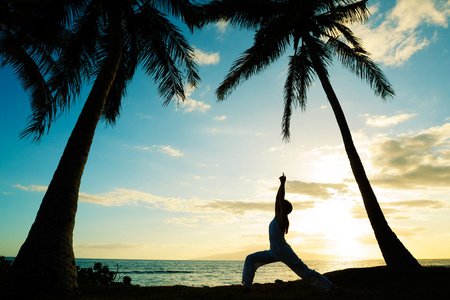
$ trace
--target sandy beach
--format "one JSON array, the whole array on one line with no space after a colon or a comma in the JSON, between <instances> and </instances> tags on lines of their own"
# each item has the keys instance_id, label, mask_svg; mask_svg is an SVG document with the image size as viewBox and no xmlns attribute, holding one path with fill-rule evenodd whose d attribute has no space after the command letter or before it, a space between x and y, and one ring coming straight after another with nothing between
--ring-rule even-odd
<instances>
[{"instance_id":1,"label":"sandy beach","mask_svg":"<svg viewBox=\"0 0 450 300\"><path fill-rule=\"evenodd\" d=\"M80 286L81 297L76 299L384 299L422 299L449 299L450 293L450 268L444 267L426 267L416 270L391 269L386 267L374 267L370 268L348 269L328 273L324 275L340 288L336 291L325 292L314 289L301 280L288 282L279 282L267 284L255 284L251 294L244 293L242 286L237 285L214 287L198 287L176 286L154 287L122 286Z\"/></svg>"}]
</instances>

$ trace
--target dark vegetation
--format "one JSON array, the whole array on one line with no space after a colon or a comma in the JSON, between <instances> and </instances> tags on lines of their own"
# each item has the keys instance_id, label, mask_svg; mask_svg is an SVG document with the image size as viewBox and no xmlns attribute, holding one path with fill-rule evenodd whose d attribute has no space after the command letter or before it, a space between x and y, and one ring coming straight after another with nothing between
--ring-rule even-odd
<instances>
[{"instance_id":1,"label":"dark vegetation","mask_svg":"<svg viewBox=\"0 0 450 300\"><path fill-rule=\"evenodd\" d=\"M124 276L121 283L117 277L119 267L115 272L110 270L108 266L104 266L99 262L95 263L93 268L82 268L77 265L78 280L78 284L81 285L131 285L131 278L128 276Z\"/></svg>"},{"instance_id":2,"label":"dark vegetation","mask_svg":"<svg viewBox=\"0 0 450 300\"><path fill-rule=\"evenodd\" d=\"M104 266L99 262L94 264L93 268L82 268L79 266L77 266L78 280L79 285L82 286L87 285L85 286L100 285L104 286L115 285L122 285L131 286L132 279L128 276L124 276L123 278L117 278L119 268L115 271L111 271L108 266ZM6 279L7 274L11 266L12 262L11 260L7 260L4 256L0 256L0 287L2 287ZM122 283L118 280L122 279Z\"/></svg>"},{"instance_id":3,"label":"dark vegetation","mask_svg":"<svg viewBox=\"0 0 450 300\"><path fill-rule=\"evenodd\" d=\"M11 266L12 262L11 260L6 260L4 256L0 256L0 287L2 286L6 278L6 275L9 270Z\"/></svg>"}]
</instances>

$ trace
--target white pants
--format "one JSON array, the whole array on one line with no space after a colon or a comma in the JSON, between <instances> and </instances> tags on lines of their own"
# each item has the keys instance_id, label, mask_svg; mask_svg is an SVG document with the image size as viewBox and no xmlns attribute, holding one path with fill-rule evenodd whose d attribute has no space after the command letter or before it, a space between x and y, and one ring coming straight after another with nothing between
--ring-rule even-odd
<instances>
[{"instance_id":1,"label":"white pants","mask_svg":"<svg viewBox=\"0 0 450 300\"><path fill-rule=\"evenodd\" d=\"M308 283L313 286L320 289L328 289L332 287L332 284L329 280L319 273L315 271L308 268L307 265L302 262L298 256L296 261L285 261L282 259L276 259L271 250L267 250L254 253L247 256L245 262L244 266L242 282L245 286L250 288L253 282L256 270L263 265L280 261L284 263L299 276Z\"/></svg>"}]
</instances>

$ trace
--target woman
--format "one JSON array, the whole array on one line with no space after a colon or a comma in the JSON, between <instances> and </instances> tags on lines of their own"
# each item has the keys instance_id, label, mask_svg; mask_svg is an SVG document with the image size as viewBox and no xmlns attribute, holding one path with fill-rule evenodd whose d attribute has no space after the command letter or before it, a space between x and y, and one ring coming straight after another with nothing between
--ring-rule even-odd
<instances>
[{"instance_id":1,"label":"woman","mask_svg":"<svg viewBox=\"0 0 450 300\"><path fill-rule=\"evenodd\" d=\"M244 266L242 282L248 292L250 290L256 271L260 266L279 261L283 262L304 280L314 287L321 289L328 290L336 288L327 278L315 271L308 268L295 253L285 239L284 234L288 233L289 224L288 215L292 210L292 204L288 201L284 199L285 195L285 188L286 176L283 174L280 178L280 186L277 193L275 205L275 217L271 222L269 226L269 230L270 250L257 252L247 256Z\"/></svg>"}]
</instances>

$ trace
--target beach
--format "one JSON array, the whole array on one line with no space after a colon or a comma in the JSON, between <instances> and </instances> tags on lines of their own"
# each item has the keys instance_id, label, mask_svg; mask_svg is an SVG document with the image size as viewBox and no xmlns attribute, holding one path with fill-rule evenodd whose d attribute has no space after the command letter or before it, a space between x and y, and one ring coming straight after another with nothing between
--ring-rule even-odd
<instances>
[{"instance_id":1,"label":"beach","mask_svg":"<svg viewBox=\"0 0 450 300\"><path fill-rule=\"evenodd\" d=\"M395 269L384 267L372 267L370 268L356 268L330 272L323 274L338 286L338 290L326 292L314 289L301 280L254 285L251 294L245 293L241 285L235 285L211 287L191 287L179 285L175 286L144 287L132 286L79 286L81 296L76 299L384 299L418 299L449 299L450 291L450 267L425 267L418 269Z\"/></svg>"}]
</instances>

